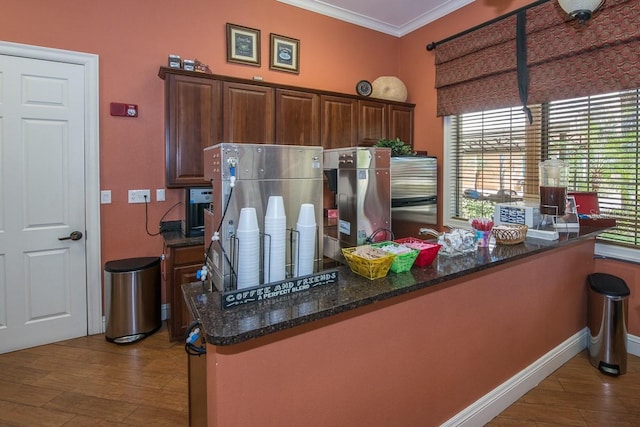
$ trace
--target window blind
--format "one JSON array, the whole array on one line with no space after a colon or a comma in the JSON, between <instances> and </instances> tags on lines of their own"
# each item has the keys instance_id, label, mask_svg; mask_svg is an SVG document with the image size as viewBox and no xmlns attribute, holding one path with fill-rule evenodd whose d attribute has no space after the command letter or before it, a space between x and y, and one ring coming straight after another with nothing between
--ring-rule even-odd
<instances>
[{"instance_id":1,"label":"window blind","mask_svg":"<svg viewBox=\"0 0 640 427\"><path fill-rule=\"evenodd\" d=\"M525 199L539 200L538 164L541 160L556 157L569 163L569 191L594 191L598 193L601 213L616 218L617 227L599 237L616 244L640 248L640 210L638 206L640 191L638 164L640 160L640 90L632 90L552 102L530 107L534 113L534 123L529 125L521 108L504 109L451 116L450 164L444 166L450 169L449 209L453 219L466 219L478 216L491 216L496 202Z\"/></svg>"},{"instance_id":2,"label":"window blind","mask_svg":"<svg viewBox=\"0 0 640 427\"><path fill-rule=\"evenodd\" d=\"M545 135L548 156L555 156L569 163L570 189L577 191L594 191L598 193L601 213L617 218L617 228L603 236L608 240L625 245L640 246L640 212L638 205L640 190L638 164L640 160L639 127L640 107L638 90L627 91L549 103Z\"/></svg>"},{"instance_id":3,"label":"window blind","mask_svg":"<svg viewBox=\"0 0 640 427\"><path fill-rule=\"evenodd\" d=\"M521 200L533 191L538 190L527 183L537 181L537 161L539 157L539 120L534 120L534 124L530 125L521 107L503 109L467 114L452 117L452 128L456 143L451 145L452 149L450 156L452 163L450 182L455 183L452 193L450 210L457 219L492 216L495 203ZM539 109L533 108L534 117L539 116Z\"/></svg>"}]
</instances>

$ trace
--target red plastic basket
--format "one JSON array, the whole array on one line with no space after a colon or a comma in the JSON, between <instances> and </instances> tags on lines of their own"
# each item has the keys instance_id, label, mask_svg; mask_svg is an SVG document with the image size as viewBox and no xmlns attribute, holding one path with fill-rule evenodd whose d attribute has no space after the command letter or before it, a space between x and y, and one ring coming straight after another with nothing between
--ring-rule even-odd
<instances>
[{"instance_id":1,"label":"red plastic basket","mask_svg":"<svg viewBox=\"0 0 640 427\"><path fill-rule=\"evenodd\" d=\"M435 243L431 243L417 238L407 237L409 238L397 239L393 241L420 251L414 263L415 266L420 267L425 267L431 265L435 259L442 245Z\"/></svg>"}]
</instances>

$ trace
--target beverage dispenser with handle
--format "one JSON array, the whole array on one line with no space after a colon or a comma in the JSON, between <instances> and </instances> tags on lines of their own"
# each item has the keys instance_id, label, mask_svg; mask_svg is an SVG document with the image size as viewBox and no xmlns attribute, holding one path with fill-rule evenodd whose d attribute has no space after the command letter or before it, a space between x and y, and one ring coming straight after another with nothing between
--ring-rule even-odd
<instances>
[{"instance_id":1,"label":"beverage dispenser with handle","mask_svg":"<svg viewBox=\"0 0 640 427\"><path fill-rule=\"evenodd\" d=\"M560 216L565 214L569 168L567 163L559 159L553 158L540 163L539 170L540 211L541 215Z\"/></svg>"}]
</instances>

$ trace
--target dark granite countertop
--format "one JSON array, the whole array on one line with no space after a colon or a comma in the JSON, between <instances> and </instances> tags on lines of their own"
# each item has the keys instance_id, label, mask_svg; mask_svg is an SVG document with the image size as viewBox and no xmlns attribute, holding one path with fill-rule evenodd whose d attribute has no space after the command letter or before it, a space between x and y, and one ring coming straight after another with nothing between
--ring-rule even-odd
<instances>
[{"instance_id":1,"label":"dark granite countertop","mask_svg":"<svg viewBox=\"0 0 640 427\"><path fill-rule=\"evenodd\" d=\"M205 244L203 236L193 237L188 237L184 235L181 231L169 231L161 233L167 247L181 247L201 245Z\"/></svg>"},{"instance_id":2,"label":"dark granite countertop","mask_svg":"<svg viewBox=\"0 0 640 427\"><path fill-rule=\"evenodd\" d=\"M553 241L529 238L523 243L515 245L494 245L493 238L488 248L479 248L474 253L452 257L439 255L431 266L421 268L413 267L410 271L402 273L390 273L384 278L370 280L351 272L348 266L338 267L339 275L338 282L294 294L226 309L221 309L221 295L217 292L206 292L200 282L183 285L183 294L193 318L198 319L205 333L208 343L220 346L236 344L361 307L478 272L489 269L556 248L595 237L607 228L583 228L574 233L561 233L560 240Z\"/></svg>"}]
</instances>

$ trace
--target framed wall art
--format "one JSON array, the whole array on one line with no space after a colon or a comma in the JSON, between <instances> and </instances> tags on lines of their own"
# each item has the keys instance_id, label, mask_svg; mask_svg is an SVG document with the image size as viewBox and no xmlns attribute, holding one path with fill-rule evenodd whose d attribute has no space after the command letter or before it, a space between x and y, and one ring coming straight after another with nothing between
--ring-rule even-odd
<instances>
[{"instance_id":1,"label":"framed wall art","mask_svg":"<svg viewBox=\"0 0 640 427\"><path fill-rule=\"evenodd\" d=\"M260 30L228 23L226 24L227 38L227 61L230 62L255 66L260 66L261 62L260 53Z\"/></svg>"},{"instance_id":2,"label":"framed wall art","mask_svg":"<svg viewBox=\"0 0 640 427\"><path fill-rule=\"evenodd\" d=\"M299 40L271 33L270 36L270 69L298 74L300 69L300 52L299 50L300 44Z\"/></svg>"}]
</instances>

